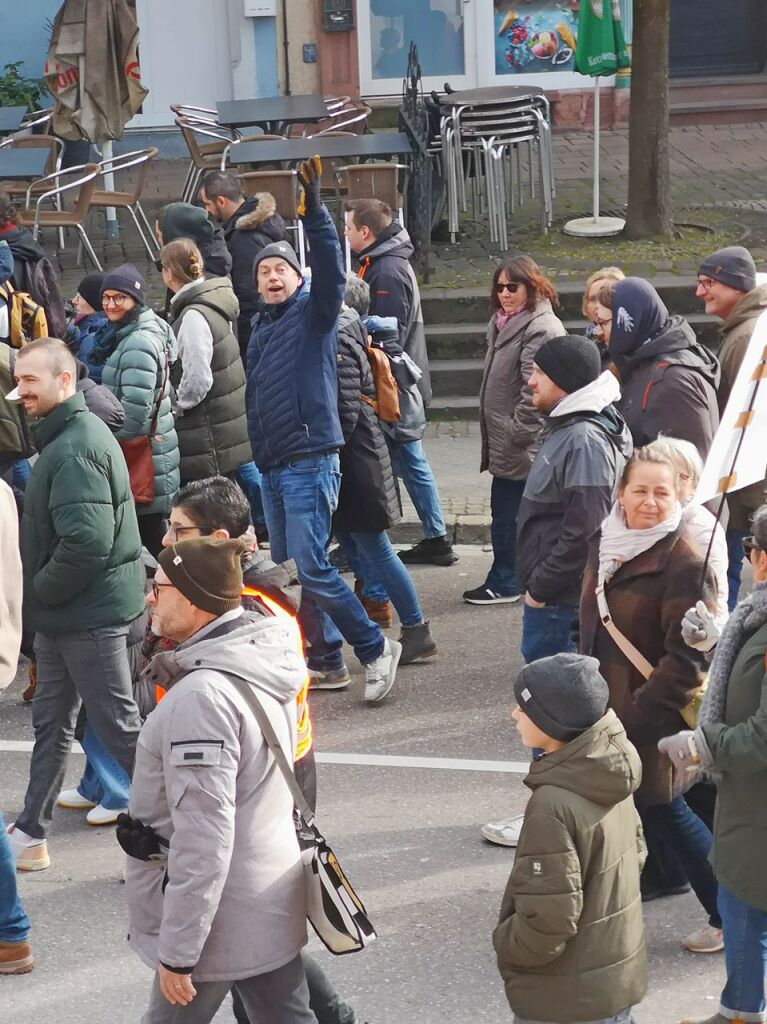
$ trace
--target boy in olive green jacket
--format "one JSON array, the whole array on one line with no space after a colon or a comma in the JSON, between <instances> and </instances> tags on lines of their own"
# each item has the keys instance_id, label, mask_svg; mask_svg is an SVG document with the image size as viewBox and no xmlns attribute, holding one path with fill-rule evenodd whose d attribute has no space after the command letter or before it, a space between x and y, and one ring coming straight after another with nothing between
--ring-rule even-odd
<instances>
[{"instance_id":1,"label":"boy in olive green jacket","mask_svg":"<svg viewBox=\"0 0 767 1024\"><path fill-rule=\"evenodd\" d=\"M524 783L532 790L493 942L516 1024L632 1024L632 1008L646 992L646 956L639 884L644 851L641 827L632 796L641 780L641 761L615 714L607 709L608 689L596 659L574 654L560 654L527 664L514 683L518 706L512 714L524 745L538 752Z\"/></svg>"}]
</instances>

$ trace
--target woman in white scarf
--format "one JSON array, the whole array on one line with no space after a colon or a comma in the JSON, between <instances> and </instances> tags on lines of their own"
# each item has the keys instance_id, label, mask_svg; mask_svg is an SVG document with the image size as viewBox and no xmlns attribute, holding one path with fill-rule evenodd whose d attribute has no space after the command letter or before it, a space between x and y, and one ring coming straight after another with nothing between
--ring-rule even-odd
<instances>
[{"instance_id":1,"label":"woman in white scarf","mask_svg":"<svg viewBox=\"0 0 767 1024\"><path fill-rule=\"evenodd\" d=\"M709 925L684 939L686 947L700 951L721 948L721 925L716 906L717 886L707 858L711 843L711 833L674 789L670 762L657 751L658 739L679 732L683 712L700 686L704 655L687 647L681 635L681 617L701 597L712 606L715 583L711 571L703 572L703 555L685 539L680 505L677 496L678 472L669 457L647 448L637 450L624 471L616 504L602 525L599 547L586 570L581 606L581 651L597 657L610 690L610 701L642 759L643 779L636 796L651 855L641 883L644 900L685 891L688 878L708 915Z\"/></svg>"}]
</instances>

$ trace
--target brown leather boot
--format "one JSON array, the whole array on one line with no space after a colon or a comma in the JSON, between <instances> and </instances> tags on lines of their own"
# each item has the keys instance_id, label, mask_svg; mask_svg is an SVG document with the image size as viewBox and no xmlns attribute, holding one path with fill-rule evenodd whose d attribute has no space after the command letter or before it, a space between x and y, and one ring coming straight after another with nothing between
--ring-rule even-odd
<instances>
[{"instance_id":1,"label":"brown leather boot","mask_svg":"<svg viewBox=\"0 0 767 1024\"><path fill-rule=\"evenodd\" d=\"M22 700L25 702L29 702L33 700L36 688L36 662L31 659L28 669L28 684L22 694Z\"/></svg>"},{"instance_id":2,"label":"brown leather boot","mask_svg":"<svg viewBox=\"0 0 767 1024\"><path fill-rule=\"evenodd\" d=\"M34 963L29 942L22 942L16 943L0 941L0 974L21 974L30 972L34 968Z\"/></svg>"},{"instance_id":3,"label":"brown leather boot","mask_svg":"<svg viewBox=\"0 0 767 1024\"><path fill-rule=\"evenodd\" d=\"M362 604L369 618L383 629L391 627L393 620L393 614L389 600L381 602L367 598L362 593L362 582L356 579L354 589L355 593Z\"/></svg>"}]
</instances>

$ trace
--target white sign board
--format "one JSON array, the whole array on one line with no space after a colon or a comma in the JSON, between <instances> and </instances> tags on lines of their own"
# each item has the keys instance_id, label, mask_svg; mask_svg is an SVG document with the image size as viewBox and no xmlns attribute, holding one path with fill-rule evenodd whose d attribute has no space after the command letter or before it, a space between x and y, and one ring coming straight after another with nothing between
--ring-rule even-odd
<instances>
[{"instance_id":1,"label":"white sign board","mask_svg":"<svg viewBox=\"0 0 767 1024\"><path fill-rule=\"evenodd\" d=\"M706 462L695 498L696 503L701 504L724 494L733 492L764 479L767 474L767 310L757 321Z\"/></svg>"}]
</instances>

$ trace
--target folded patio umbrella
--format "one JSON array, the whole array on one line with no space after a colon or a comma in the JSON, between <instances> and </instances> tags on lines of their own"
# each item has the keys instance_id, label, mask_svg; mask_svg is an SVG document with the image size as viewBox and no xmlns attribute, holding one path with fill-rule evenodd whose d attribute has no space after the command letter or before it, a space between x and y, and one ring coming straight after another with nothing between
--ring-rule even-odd
<instances>
[{"instance_id":1,"label":"folded patio umbrella","mask_svg":"<svg viewBox=\"0 0 767 1024\"><path fill-rule=\"evenodd\" d=\"M102 143L121 138L126 123L139 109L148 92L141 84L138 57L138 28L134 7L126 0L65 0L54 21L52 36L44 73L46 84L56 101L52 122L53 133L66 140Z\"/></svg>"},{"instance_id":2,"label":"folded patio umbrella","mask_svg":"<svg viewBox=\"0 0 767 1024\"><path fill-rule=\"evenodd\" d=\"M630 59L621 23L620 0L580 0L579 23L575 55L575 66L578 73L594 77L594 139L593 216L569 221L563 230L569 234L598 236L620 233L625 223L621 218L602 217L599 212L600 112L600 98L599 83L600 77L610 76L620 69L630 67Z\"/></svg>"}]
</instances>

